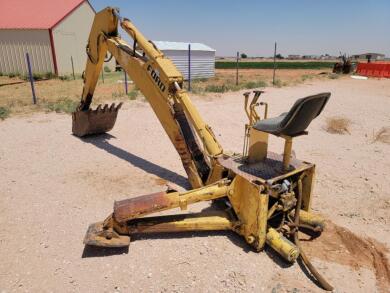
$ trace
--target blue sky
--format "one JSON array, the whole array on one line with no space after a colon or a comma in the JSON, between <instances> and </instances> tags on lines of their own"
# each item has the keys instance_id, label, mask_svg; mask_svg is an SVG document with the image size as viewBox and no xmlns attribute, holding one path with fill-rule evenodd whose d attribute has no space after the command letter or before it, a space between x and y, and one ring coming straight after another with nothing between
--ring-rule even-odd
<instances>
[{"instance_id":1,"label":"blue sky","mask_svg":"<svg viewBox=\"0 0 390 293\"><path fill-rule=\"evenodd\" d=\"M291 54L325 54L338 55L339 51L349 54L372 52L384 53L390 58L390 0L384 0L338 0L319 1L313 0L291 1L286 0L266 1L243 0L239 1L222 0L210 1L203 0L191 1L182 0L146 1L116 0L89 0L94 8L98 11L107 6L120 7L121 15L130 19L147 38L154 40L193 42L204 43L216 49L218 56L234 56L236 51L244 52L251 56L271 56L273 52L274 41L278 41L278 52L284 55Z\"/></svg>"}]
</instances>

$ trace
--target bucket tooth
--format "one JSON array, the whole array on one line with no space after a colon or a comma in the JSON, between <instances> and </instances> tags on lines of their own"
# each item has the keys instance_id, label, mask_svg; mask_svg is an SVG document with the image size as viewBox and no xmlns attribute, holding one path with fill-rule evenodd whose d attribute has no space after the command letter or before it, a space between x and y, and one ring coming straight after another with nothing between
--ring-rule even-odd
<instances>
[{"instance_id":1,"label":"bucket tooth","mask_svg":"<svg viewBox=\"0 0 390 293\"><path fill-rule=\"evenodd\" d=\"M120 102L116 108L115 111L119 111L119 108L120 110L123 104L123 102Z\"/></svg>"},{"instance_id":2,"label":"bucket tooth","mask_svg":"<svg viewBox=\"0 0 390 293\"><path fill-rule=\"evenodd\" d=\"M77 111L72 113L72 131L75 136L82 137L88 135L104 133L110 131L114 127L120 107L122 106L122 102L116 106L114 102L110 107L106 103L102 109L102 105L98 105L98 107L94 110L89 109L86 111Z\"/></svg>"},{"instance_id":3,"label":"bucket tooth","mask_svg":"<svg viewBox=\"0 0 390 293\"><path fill-rule=\"evenodd\" d=\"M98 113L99 112L101 111L102 106L103 105L99 104L94 112Z\"/></svg>"}]
</instances>

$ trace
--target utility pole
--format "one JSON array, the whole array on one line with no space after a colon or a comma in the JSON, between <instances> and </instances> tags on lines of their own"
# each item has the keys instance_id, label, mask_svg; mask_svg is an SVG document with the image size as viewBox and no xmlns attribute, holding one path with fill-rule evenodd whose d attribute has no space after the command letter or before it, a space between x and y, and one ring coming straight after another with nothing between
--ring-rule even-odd
<instances>
[{"instance_id":1,"label":"utility pole","mask_svg":"<svg viewBox=\"0 0 390 293\"><path fill-rule=\"evenodd\" d=\"M191 89L191 44L188 44L188 90L190 93Z\"/></svg>"},{"instance_id":2,"label":"utility pole","mask_svg":"<svg viewBox=\"0 0 390 293\"><path fill-rule=\"evenodd\" d=\"M276 56L277 46L277 42L275 42L274 50L274 54L273 63L274 61L273 68L273 85L275 85L275 79L276 63Z\"/></svg>"},{"instance_id":3,"label":"utility pole","mask_svg":"<svg viewBox=\"0 0 390 293\"><path fill-rule=\"evenodd\" d=\"M239 68L239 52L237 52L236 61L236 86L238 86L239 80L239 76L238 72Z\"/></svg>"}]
</instances>

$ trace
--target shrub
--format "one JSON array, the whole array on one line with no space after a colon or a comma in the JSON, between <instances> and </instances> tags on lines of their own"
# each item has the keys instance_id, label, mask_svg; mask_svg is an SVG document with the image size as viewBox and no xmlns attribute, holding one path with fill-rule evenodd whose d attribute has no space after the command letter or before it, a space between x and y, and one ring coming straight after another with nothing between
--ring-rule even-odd
<instances>
[{"instance_id":1,"label":"shrub","mask_svg":"<svg viewBox=\"0 0 390 293\"><path fill-rule=\"evenodd\" d=\"M52 79L56 77L54 73L50 72L47 72L43 74L46 79Z\"/></svg>"},{"instance_id":2,"label":"shrub","mask_svg":"<svg viewBox=\"0 0 390 293\"><path fill-rule=\"evenodd\" d=\"M191 93L196 94L202 95L206 92L205 91L201 86L198 86L194 84L194 85L191 86Z\"/></svg>"},{"instance_id":3,"label":"shrub","mask_svg":"<svg viewBox=\"0 0 390 293\"><path fill-rule=\"evenodd\" d=\"M4 75L3 72L0 72L0 76L3 76Z\"/></svg>"},{"instance_id":4,"label":"shrub","mask_svg":"<svg viewBox=\"0 0 390 293\"><path fill-rule=\"evenodd\" d=\"M3 120L7 118L8 116L9 118L10 113L10 109L8 107L2 106L0 108L0 119Z\"/></svg>"},{"instance_id":5,"label":"shrub","mask_svg":"<svg viewBox=\"0 0 390 293\"><path fill-rule=\"evenodd\" d=\"M309 80L307 79L312 79L314 76L311 74L305 74L303 75L302 75L301 79L303 80L301 81Z\"/></svg>"},{"instance_id":6,"label":"shrub","mask_svg":"<svg viewBox=\"0 0 390 293\"><path fill-rule=\"evenodd\" d=\"M388 144L390 144L390 127L382 127L379 131L375 133L373 138L373 142L377 142L378 141Z\"/></svg>"},{"instance_id":7,"label":"shrub","mask_svg":"<svg viewBox=\"0 0 390 293\"><path fill-rule=\"evenodd\" d=\"M136 100L137 97L139 93L138 90L134 89L132 91L128 92L127 96L128 96L130 100Z\"/></svg>"},{"instance_id":8,"label":"shrub","mask_svg":"<svg viewBox=\"0 0 390 293\"><path fill-rule=\"evenodd\" d=\"M45 75L41 73L33 73L33 79L37 81L45 79Z\"/></svg>"},{"instance_id":9,"label":"shrub","mask_svg":"<svg viewBox=\"0 0 390 293\"><path fill-rule=\"evenodd\" d=\"M279 79L276 79L274 83L274 87L275 86L279 88L281 88L283 86L283 82Z\"/></svg>"},{"instance_id":10,"label":"shrub","mask_svg":"<svg viewBox=\"0 0 390 293\"><path fill-rule=\"evenodd\" d=\"M246 59L247 58L247 54L243 53L240 54L242 55L240 55L242 59Z\"/></svg>"},{"instance_id":11,"label":"shrub","mask_svg":"<svg viewBox=\"0 0 390 293\"><path fill-rule=\"evenodd\" d=\"M69 75L61 75L63 76L58 76L59 79L64 81L68 81L72 79L74 79Z\"/></svg>"},{"instance_id":12,"label":"shrub","mask_svg":"<svg viewBox=\"0 0 390 293\"><path fill-rule=\"evenodd\" d=\"M207 82L208 80L208 78L198 78L193 80L191 81L196 83L197 82Z\"/></svg>"},{"instance_id":13,"label":"shrub","mask_svg":"<svg viewBox=\"0 0 390 293\"><path fill-rule=\"evenodd\" d=\"M337 134L343 134L347 133L350 134L349 128L350 128L351 121L347 118L341 117L330 117L332 118L327 118L326 123L325 130L330 133Z\"/></svg>"},{"instance_id":14,"label":"shrub","mask_svg":"<svg viewBox=\"0 0 390 293\"><path fill-rule=\"evenodd\" d=\"M244 83L242 86L243 89L251 89L255 88L266 87L267 85L268 84L264 81L251 81Z\"/></svg>"},{"instance_id":15,"label":"shrub","mask_svg":"<svg viewBox=\"0 0 390 293\"><path fill-rule=\"evenodd\" d=\"M275 55L275 58L278 59L284 59L284 57L279 53Z\"/></svg>"},{"instance_id":16,"label":"shrub","mask_svg":"<svg viewBox=\"0 0 390 293\"><path fill-rule=\"evenodd\" d=\"M104 67L104 72L108 72L107 73L111 72L111 70L107 65L105 66Z\"/></svg>"},{"instance_id":17,"label":"shrub","mask_svg":"<svg viewBox=\"0 0 390 293\"><path fill-rule=\"evenodd\" d=\"M210 84L212 85L207 85L205 89L206 92L210 92L223 93L228 91L230 89L225 85L214 85Z\"/></svg>"},{"instance_id":18,"label":"shrub","mask_svg":"<svg viewBox=\"0 0 390 293\"><path fill-rule=\"evenodd\" d=\"M71 100L71 99L67 97L64 97L54 102L48 102L47 105L46 104L48 110L57 112L58 113L71 113L75 111L79 103L78 101Z\"/></svg>"},{"instance_id":19,"label":"shrub","mask_svg":"<svg viewBox=\"0 0 390 293\"><path fill-rule=\"evenodd\" d=\"M334 73L332 73L328 75L329 79L338 79L340 76L341 75Z\"/></svg>"},{"instance_id":20,"label":"shrub","mask_svg":"<svg viewBox=\"0 0 390 293\"><path fill-rule=\"evenodd\" d=\"M19 74L14 72L12 72L8 74L8 76L9 78L13 78L19 76Z\"/></svg>"},{"instance_id":21,"label":"shrub","mask_svg":"<svg viewBox=\"0 0 390 293\"><path fill-rule=\"evenodd\" d=\"M112 92L112 97L113 99L117 98L121 98L125 96L125 92L123 91L115 91L117 92Z\"/></svg>"}]
</instances>

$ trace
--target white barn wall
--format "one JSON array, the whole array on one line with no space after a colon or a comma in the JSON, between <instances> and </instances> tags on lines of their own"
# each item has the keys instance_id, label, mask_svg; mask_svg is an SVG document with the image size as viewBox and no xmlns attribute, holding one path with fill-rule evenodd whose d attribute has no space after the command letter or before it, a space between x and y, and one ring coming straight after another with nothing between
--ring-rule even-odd
<instances>
[{"instance_id":1,"label":"white barn wall","mask_svg":"<svg viewBox=\"0 0 390 293\"><path fill-rule=\"evenodd\" d=\"M202 78L207 78L215 76L215 51L203 51L191 50L191 79ZM165 55L171 59L178 69L183 75L185 80L189 79L188 78L188 50L161 50Z\"/></svg>"},{"instance_id":2,"label":"white barn wall","mask_svg":"<svg viewBox=\"0 0 390 293\"><path fill-rule=\"evenodd\" d=\"M27 67L25 53L29 52L33 73L39 73L54 72L54 68L51 49L49 31L44 29L40 30L36 29L0 29L0 72L8 74L11 73L18 73L27 74Z\"/></svg>"},{"instance_id":3,"label":"white barn wall","mask_svg":"<svg viewBox=\"0 0 390 293\"><path fill-rule=\"evenodd\" d=\"M58 75L68 75L72 73L71 57L72 55L75 73L81 74L85 69L87 59L86 48L89 35L95 15L95 13L86 1L75 10L62 21L58 24L52 30L57 63L58 71ZM104 66L108 66L111 70L115 70L115 61L113 57L110 62L104 64Z\"/></svg>"},{"instance_id":4,"label":"white barn wall","mask_svg":"<svg viewBox=\"0 0 390 293\"><path fill-rule=\"evenodd\" d=\"M95 14L94 12L88 3L84 2L69 15L52 29L53 38L58 70L58 75L67 75L72 73L71 57L72 55L73 59L75 73L81 73L84 71L87 57L85 49L87 44L89 34Z\"/></svg>"}]
</instances>

